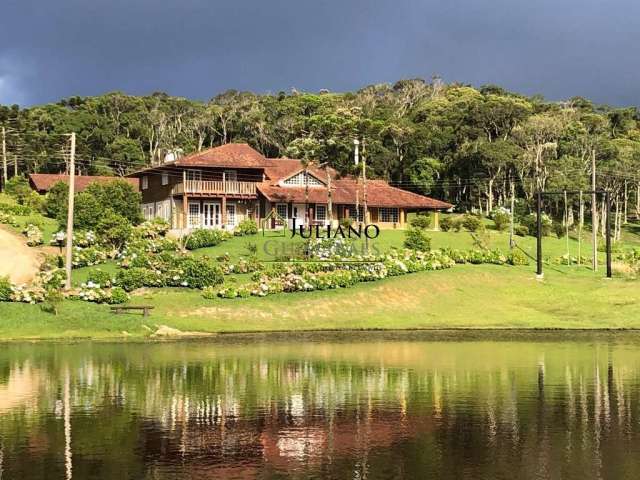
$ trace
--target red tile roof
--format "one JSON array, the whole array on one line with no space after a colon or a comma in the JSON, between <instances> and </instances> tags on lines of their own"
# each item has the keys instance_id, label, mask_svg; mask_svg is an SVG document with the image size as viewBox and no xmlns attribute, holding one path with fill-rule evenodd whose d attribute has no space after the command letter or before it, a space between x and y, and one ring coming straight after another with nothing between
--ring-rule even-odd
<instances>
[{"instance_id":1,"label":"red tile roof","mask_svg":"<svg viewBox=\"0 0 640 480\"><path fill-rule=\"evenodd\" d=\"M448 203L391 186L385 180L367 180L367 204L373 207L401 207L405 208L446 210L454 206ZM268 199L273 202L288 202L305 203L305 187L280 186L279 182L294 175L304 168L300 160L284 158L282 159L267 159L267 165L265 172L270 180L258 184L258 190ZM359 190L359 198L362 203L364 196L364 188L361 181L358 189L356 179L352 177L344 177L340 178L335 170L330 168L329 171L332 178L332 201L336 204L355 204L356 198L356 191ZM308 190L308 203L327 203L328 199L326 187L310 186ZM326 184L326 173L324 169L310 168L310 173Z\"/></svg>"},{"instance_id":2,"label":"red tile roof","mask_svg":"<svg viewBox=\"0 0 640 480\"><path fill-rule=\"evenodd\" d=\"M191 154L181 158L169 165L182 166L201 166L239 168L262 168L266 165L265 157L247 144L242 144L230 143Z\"/></svg>"},{"instance_id":3,"label":"red tile roof","mask_svg":"<svg viewBox=\"0 0 640 480\"><path fill-rule=\"evenodd\" d=\"M64 174L30 174L29 179L32 187L40 193L44 193L51 189L56 184L60 182L68 183L69 176ZM96 182L101 183L105 183L116 180L124 180L134 186L137 192L139 186L139 182L137 178L127 178L111 176L75 176L75 190L78 192L83 190L90 184Z\"/></svg>"}]
</instances>

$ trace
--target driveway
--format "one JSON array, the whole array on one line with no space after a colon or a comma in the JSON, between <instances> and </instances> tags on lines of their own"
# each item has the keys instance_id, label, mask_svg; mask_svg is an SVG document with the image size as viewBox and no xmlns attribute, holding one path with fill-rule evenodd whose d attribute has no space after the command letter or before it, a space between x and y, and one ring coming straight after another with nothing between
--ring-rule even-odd
<instances>
[{"instance_id":1,"label":"driveway","mask_svg":"<svg viewBox=\"0 0 640 480\"><path fill-rule=\"evenodd\" d=\"M0 276L8 276L14 284L21 284L30 282L38 272L42 254L39 249L28 247L25 243L25 238L9 230L4 226L0 226Z\"/></svg>"}]
</instances>

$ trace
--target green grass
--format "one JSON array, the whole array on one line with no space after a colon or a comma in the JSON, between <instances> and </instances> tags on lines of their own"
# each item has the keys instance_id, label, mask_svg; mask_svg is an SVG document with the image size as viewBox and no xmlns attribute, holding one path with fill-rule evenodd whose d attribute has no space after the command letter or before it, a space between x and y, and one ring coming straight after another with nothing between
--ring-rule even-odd
<instances>
[{"instance_id":1,"label":"green grass","mask_svg":"<svg viewBox=\"0 0 640 480\"><path fill-rule=\"evenodd\" d=\"M442 271L413 274L360 285L350 289L292 294L281 294L262 298L206 300L199 292L182 289L147 290L143 295L134 297L132 304L152 304L155 308L149 319L138 315L112 315L107 306L65 301L58 316L45 313L36 305L0 304L0 338L107 338L128 336L145 337L159 325L166 325L184 331L213 332L244 332L357 329L524 328L640 328L640 291L636 282L618 278L607 280L585 269L548 269L544 281L536 281L531 267L483 266L467 265Z\"/></svg>"},{"instance_id":2,"label":"green grass","mask_svg":"<svg viewBox=\"0 0 640 480\"><path fill-rule=\"evenodd\" d=\"M294 330L463 328L640 328L640 292L635 281L618 278L607 280L587 268L546 266L544 282L535 281L534 267L474 266L468 265L443 271L414 274L356 286L350 289L307 293L274 295L264 298L205 300L199 291L183 289L148 289L132 299L132 304L152 304L155 308L150 318L144 318L139 315L112 315L108 306L70 301L64 301L58 317L44 312L36 305L0 303L0 339L51 338L103 338L146 337L159 325L166 325L184 331L211 332L252 332ZM250 237L235 237L217 246L193 251L197 255L217 256L226 252L235 260L247 255L249 243L257 244L260 259L272 261L274 252L283 253L302 241L271 232ZM429 232L433 248L473 249L475 241L469 232ZM402 246L405 231L384 229L370 245L379 251ZM508 251L509 234L489 229L480 238L489 247ZM554 258L566 253L566 239L545 237L543 244L544 257ZM74 270L73 283L78 286L97 268L116 274L116 262ZM534 257L536 244L535 237L515 237L519 247ZM630 225L624 233L625 247L638 243L638 225ZM590 257L589 232L585 232L581 255ZM226 281L247 282L250 275L227 276ZM570 237L569 248L572 255L577 255L578 241Z\"/></svg>"}]
</instances>

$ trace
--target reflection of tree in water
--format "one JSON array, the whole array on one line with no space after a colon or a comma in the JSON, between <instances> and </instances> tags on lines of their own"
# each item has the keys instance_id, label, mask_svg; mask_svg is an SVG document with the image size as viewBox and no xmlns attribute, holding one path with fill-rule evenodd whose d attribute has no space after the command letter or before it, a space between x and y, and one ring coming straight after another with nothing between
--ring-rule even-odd
<instances>
[{"instance_id":1,"label":"reflection of tree in water","mask_svg":"<svg viewBox=\"0 0 640 480\"><path fill-rule=\"evenodd\" d=\"M322 352L276 351L241 355L220 345L215 356L207 349L188 357L169 354L164 359L138 352L131 357L121 351L100 354L62 350L54 356L8 362L0 382L0 444L3 450L0 466L9 478L38 478L36 473L46 471L61 478L112 478L163 478L173 472L207 478L267 476L292 474L330 478L454 478L462 476L484 478L619 478L640 473L638 450L638 355L612 349L605 360L591 346L578 344L567 354L563 346L539 346L511 358L512 350L497 353L498 361L474 362L472 348L455 342L431 358L432 346L392 345L374 360L355 352L352 359L343 349L328 343Z\"/></svg>"}]
</instances>

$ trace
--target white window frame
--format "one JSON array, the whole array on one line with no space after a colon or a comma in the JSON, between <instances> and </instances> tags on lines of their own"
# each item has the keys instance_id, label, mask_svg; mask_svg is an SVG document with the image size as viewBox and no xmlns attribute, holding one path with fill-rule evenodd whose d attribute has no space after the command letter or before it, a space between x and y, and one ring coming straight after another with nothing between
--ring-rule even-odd
<instances>
[{"instance_id":1,"label":"white window frame","mask_svg":"<svg viewBox=\"0 0 640 480\"><path fill-rule=\"evenodd\" d=\"M379 220L384 223L398 223L400 217L399 208L389 207L379 207Z\"/></svg>"},{"instance_id":2,"label":"white window frame","mask_svg":"<svg viewBox=\"0 0 640 480\"><path fill-rule=\"evenodd\" d=\"M316 221L325 222L327 219L327 205L323 204L316 204L315 209L315 219ZM320 208L321 210L322 208L323 212L322 218L318 215Z\"/></svg>"},{"instance_id":3,"label":"white window frame","mask_svg":"<svg viewBox=\"0 0 640 480\"><path fill-rule=\"evenodd\" d=\"M285 186L303 186L307 184L311 187L320 187L324 186L324 183L314 176L309 173L305 176L305 172L302 171L284 180L282 183Z\"/></svg>"},{"instance_id":4,"label":"white window frame","mask_svg":"<svg viewBox=\"0 0 640 480\"><path fill-rule=\"evenodd\" d=\"M144 190L148 189L149 187L149 180L148 176L142 176L141 181L141 189Z\"/></svg>"},{"instance_id":5,"label":"white window frame","mask_svg":"<svg viewBox=\"0 0 640 480\"><path fill-rule=\"evenodd\" d=\"M199 201L191 201L188 203L187 228L202 228L202 211L201 206ZM197 224L193 220L197 218ZM192 207L196 207L192 211ZM197 210L197 213L194 211Z\"/></svg>"},{"instance_id":6,"label":"white window frame","mask_svg":"<svg viewBox=\"0 0 640 480\"><path fill-rule=\"evenodd\" d=\"M286 203L277 203L276 206L276 213L282 217L286 220L288 220L289 216L288 215L289 208L288 210L288 204ZM281 207L284 207L285 211L285 215L281 215L278 209Z\"/></svg>"},{"instance_id":7,"label":"white window frame","mask_svg":"<svg viewBox=\"0 0 640 480\"><path fill-rule=\"evenodd\" d=\"M226 206L226 226L231 227L235 227L236 223L237 215L236 203L227 203Z\"/></svg>"},{"instance_id":8,"label":"white window frame","mask_svg":"<svg viewBox=\"0 0 640 480\"><path fill-rule=\"evenodd\" d=\"M162 173L161 176L161 185L165 186L168 185L169 181L169 177L168 173Z\"/></svg>"}]
</instances>

